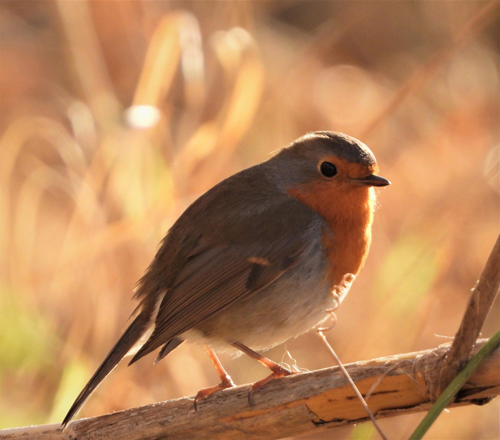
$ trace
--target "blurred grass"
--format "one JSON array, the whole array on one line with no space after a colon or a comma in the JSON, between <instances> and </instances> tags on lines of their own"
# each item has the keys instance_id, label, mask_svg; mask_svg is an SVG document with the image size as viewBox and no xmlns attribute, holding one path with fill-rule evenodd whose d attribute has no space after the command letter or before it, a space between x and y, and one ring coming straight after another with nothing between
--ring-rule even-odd
<instances>
[{"instance_id":1,"label":"blurred grass","mask_svg":"<svg viewBox=\"0 0 500 440\"><path fill-rule=\"evenodd\" d=\"M380 207L375 219L373 247L366 265L338 314L338 327L327 335L344 362L433 347L444 341L433 335L454 335L469 295L498 232L500 176L498 77L499 45L498 2L306 2L292 0L285 2L203 2L187 1L151 2L1 2L0 7L0 217L0 323L0 428L58 421L116 339L134 306L130 299L134 285L147 266L165 232L190 202L211 186L236 171L268 158L270 153L307 131L324 129L348 132L368 143L379 160L381 173L394 184L380 193ZM81 415L93 415L193 393L217 380L204 351L185 344L154 368L146 361L129 368L121 364L88 401ZM433 439L498 438L498 401L484 407L456 409L442 416L432 428ZM300 367L312 369L330 366L330 358L312 334L285 344ZM237 384L249 382L266 374L255 361L221 357ZM381 422L391 438L407 438L420 417L412 416ZM373 438L373 431L368 424L324 434L326 438ZM497 302L483 332L487 337L497 330L500 306ZM268 352L277 360L284 358L285 346Z\"/></svg>"},{"instance_id":2,"label":"blurred grass","mask_svg":"<svg viewBox=\"0 0 500 440\"><path fill-rule=\"evenodd\" d=\"M374 281L376 290L380 297L380 302L389 301L392 308L402 315L406 315L422 301L422 297L427 294L433 285L439 270L439 266L435 256L437 248L430 248L425 236L409 235L395 240L392 248L381 263L378 276ZM405 291L404 297L390 295L397 290Z\"/></svg>"},{"instance_id":3,"label":"blurred grass","mask_svg":"<svg viewBox=\"0 0 500 440\"><path fill-rule=\"evenodd\" d=\"M350 438L350 440L370 440L374 438L378 435L375 431L375 428L369 423L364 423L356 426L352 431Z\"/></svg>"},{"instance_id":4,"label":"blurred grass","mask_svg":"<svg viewBox=\"0 0 500 440\"><path fill-rule=\"evenodd\" d=\"M2 354L2 368L14 370L15 369L23 370L30 373L36 372L40 368L47 369L47 354L50 350L54 338L50 323L44 317L31 310L27 310L25 305L21 302L15 293L6 288L2 288L0 298L0 319L3 329L0 341L0 350Z\"/></svg>"}]
</instances>

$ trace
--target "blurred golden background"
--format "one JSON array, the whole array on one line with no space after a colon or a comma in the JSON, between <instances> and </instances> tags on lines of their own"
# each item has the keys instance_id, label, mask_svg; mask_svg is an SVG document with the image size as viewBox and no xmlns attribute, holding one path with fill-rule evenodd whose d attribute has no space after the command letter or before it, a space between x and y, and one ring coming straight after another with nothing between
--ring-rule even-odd
<instances>
[{"instance_id":1,"label":"blurred golden background","mask_svg":"<svg viewBox=\"0 0 500 440\"><path fill-rule=\"evenodd\" d=\"M310 130L336 130L358 137L370 146L379 161L381 174L394 184L379 192L380 208L375 217L373 245L366 266L337 314L339 323L327 336L344 363L435 347L456 333L472 287L479 275L499 230L499 89L498 78L500 29L498 3L478 1L377 2L311 1L185 1L140 2L2 1L0 5L0 247L0 428L61 421L69 406L117 338L134 306L132 291L170 225L197 196L228 175L266 159L270 153ZM153 368L153 356L129 368L123 363L103 382L79 415L90 416L188 395L219 381L203 348L185 344ZM428 434L429 439L495 439L500 437L498 400L483 407L458 408L442 415ZM287 349L301 368L314 369L331 366L333 361L313 332L270 351L269 357L291 363ZM243 384L264 377L268 372L252 359L220 357L236 383ZM380 422L390 438L407 438L423 415L419 414ZM371 424L327 432L321 438L377 439ZM482 332L487 337L497 330L500 314L498 300Z\"/></svg>"}]
</instances>

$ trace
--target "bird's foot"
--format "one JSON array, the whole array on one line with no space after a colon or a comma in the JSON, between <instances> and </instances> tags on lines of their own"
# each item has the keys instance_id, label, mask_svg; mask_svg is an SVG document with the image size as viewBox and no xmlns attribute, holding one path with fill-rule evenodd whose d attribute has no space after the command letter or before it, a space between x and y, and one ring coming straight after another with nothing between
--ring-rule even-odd
<instances>
[{"instance_id":1,"label":"bird's foot","mask_svg":"<svg viewBox=\"0 0 500 440\"><path fill-rule=\"evenodd\" d=\"M226 377L221 378L221 383L215 386L205 388L199 391L195 397L194 402L194 408L196 412L198 409L198 402L205 399L211 395L219 391L229 388L236 387L236 386L229 375L224 376Z\"/></svg>"},{"instance_id":2,"label":"bird's foot","mask_svg":"<svg viewBox=\"0 0 500 440\"><path fill-rule=\"evenodd\" d=\"M272 374L268 376L263 379L256 382L251 386L248 395L248 401L250 406L254 406L254 395L262 388L267 384L273 380L279 378L295 374L297 374L297 372L288 369L278 364L276 364L267 367L272 370Z\"/></svg>"}]
</instances>

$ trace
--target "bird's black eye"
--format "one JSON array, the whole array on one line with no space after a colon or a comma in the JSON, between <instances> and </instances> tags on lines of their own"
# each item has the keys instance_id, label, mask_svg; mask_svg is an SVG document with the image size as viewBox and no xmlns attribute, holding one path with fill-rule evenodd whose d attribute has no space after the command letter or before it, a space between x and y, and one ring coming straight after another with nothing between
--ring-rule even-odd
<instances>
[{"instance_id":1,"label":"bird's black eye","mask_svg":"<svg viewBox=\"0 0 500 440\"><path fill-rule=\"evenodd\" d=\"M334 177L337 173L337 169L335 165L330 162L321 162L320 169L321 173L326 177L330 177L328 178Z\"/></svg>"}]
</instances>

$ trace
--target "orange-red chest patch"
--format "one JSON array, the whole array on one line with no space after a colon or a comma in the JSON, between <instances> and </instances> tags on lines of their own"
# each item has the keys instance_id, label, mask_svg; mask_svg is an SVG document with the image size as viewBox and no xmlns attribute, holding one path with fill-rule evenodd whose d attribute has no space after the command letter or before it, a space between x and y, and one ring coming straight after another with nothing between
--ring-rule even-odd
<instances>
[{"instance_id":1,"label":"orange-red chest patch","mask_svg":"<svg viewBox=\"0 0 500 440\"><path fill-rule=\"evenodd\" d=\"M350 273L357 275L362 267L367 256L371 240L371 227L373 219L373 208L375 197L372 188L358 188L354 190L343 192L341 186L338 191L334 190L328 185L323 185L315 182L298 189L289 190L289 195L293 196L320 215L325 221L327 226L323 232L322 242L329 262L328 279L332 286L340 284L344 275Z\"/></svg>"}]
</instances>

